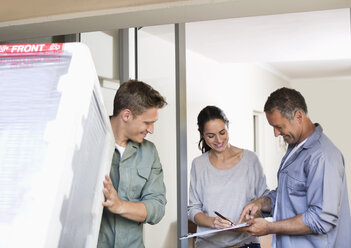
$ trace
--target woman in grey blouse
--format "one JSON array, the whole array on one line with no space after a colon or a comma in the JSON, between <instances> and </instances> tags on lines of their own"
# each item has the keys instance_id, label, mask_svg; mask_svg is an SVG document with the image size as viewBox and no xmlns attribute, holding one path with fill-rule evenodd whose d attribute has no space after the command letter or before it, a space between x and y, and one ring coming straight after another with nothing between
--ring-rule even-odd
<instances>
[{"instance_id":1,"label":"woman in grey blouse","mask_svg":"<svg viewBox=\"0 0 351 248\"><path fill-rule=\"evenodd\" d=\"M200 133L199 149L204 153L193 160L192 164L191 173L189 195L188 217L192 221L197 224L197 233L215 228L218 229L230 227L231 223L224 219L217 216L214 212L215 210L231 220L238 220L242 209L247 203L259 197L268 192L265 176L260 163L255 153L248 150L238 148L229 144L228 125L228 121L223 111L217 107L213 106L207 106L198 114L198 129ZM259 242L257 238L246 233L242 233L229 231L225 231L205 236L197 237L196 246L200 248L215 247L260 247Z\"/></svg>"}]
</instances>

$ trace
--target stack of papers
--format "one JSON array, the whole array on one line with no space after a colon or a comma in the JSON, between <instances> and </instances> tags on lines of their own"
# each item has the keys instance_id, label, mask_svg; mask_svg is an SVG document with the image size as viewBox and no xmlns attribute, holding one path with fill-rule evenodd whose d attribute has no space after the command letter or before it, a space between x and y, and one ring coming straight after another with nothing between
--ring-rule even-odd
<instances>
[{"instance_id":1,"label":"stack of papers","mask_svg":"<svg viewBox=\"0 0 351 248\"><path fill-rule=\"evenodd\" d=\"M221 232L235 229L247 226L249 226L249 224L247 223L243 223L236 225L232 225L231 227L222 229L215 229L198 233L195 233L189 234L183 237L179 238L181 240L190 238L199 236L203 236L219 232Z\"/></svg>"}]
</instances>

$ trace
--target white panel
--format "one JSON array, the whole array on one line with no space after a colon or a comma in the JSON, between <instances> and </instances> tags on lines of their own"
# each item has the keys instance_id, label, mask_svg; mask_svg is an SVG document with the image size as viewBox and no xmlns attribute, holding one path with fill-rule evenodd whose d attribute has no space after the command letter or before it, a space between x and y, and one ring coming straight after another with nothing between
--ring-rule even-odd
<instances>
[{"instance_id":1,"label":"white panel","mask_svg":"<svg viewBox=\"0 0 351 248\"><path fill-rule=\"evenodd\" d=\"M62 53L47 52L28 54L7 54L8 56L0 56L0 91L2 95L0 101L0 247L96 247L99 228L101 219L103 195L102 191L104 174L109 173L114 143L112 131L101 99L97 77L88 48L81 44L65 44ZM9 48L1 46L0 53Z\"/></svg>"}]
</instances>

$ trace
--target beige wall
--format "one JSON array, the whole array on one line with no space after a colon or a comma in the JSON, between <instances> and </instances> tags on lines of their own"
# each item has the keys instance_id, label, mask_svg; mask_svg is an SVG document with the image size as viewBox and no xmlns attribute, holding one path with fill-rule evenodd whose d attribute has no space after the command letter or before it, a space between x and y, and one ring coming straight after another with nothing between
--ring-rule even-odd
<instances>
[{"instance_id":1,"label":"beige wall","mask_svg":"<svg viewBox=\"0 0 351 248\"><path fill-rule=\"evenodd\" d=\"M291 3L287 1L265 0L234 1L226 0L217 1L199 0L126 0L62 0L58 1L36 0L26 1L28 0L17 0L13 1L9 0L3 0L0 9L0 22L25 19L29 18L44 17L55 15L100 10L116 9L134 7L140 7L149 5L166 4L170 7L176 3L180 3L182 5L187 5L191 2L191 5L199 5L203 4L210 5L216 5L220 3L228 2L231 6L234 5L243 7L244 12L251 8L246 7L254 5L255 7L267 11L278 11L283 6L277 2L284 2L285 9L294 9L294 11L301 11L340 8L344 8L350 6L350 2L343 0L310 0L308 4L303 3L306 1L295 1ZM274 3L278 3L274 5L271 5L267 8L266 4L271 4ZM240 2L247 2L247 5L244 4Z\"/></svg>"},{"instance_id":2,"label":"beige wall","mask_svg":"<svg viewBox=\"0 0 351 248\"><path fill-rule=\"evenodd\" d=\"M132 0L134 1L126 0L99 0L101 1L93 0L64 0L56 1L38 0L34 0L28 1L24 0L10 1L6 0L2 1L2 5L0 9L0 22L47 16L54 15L90 11L112 9L134 7L146 5L163 3L172 2L178 2L182 0Z\"/></svg>"}]
</instances>

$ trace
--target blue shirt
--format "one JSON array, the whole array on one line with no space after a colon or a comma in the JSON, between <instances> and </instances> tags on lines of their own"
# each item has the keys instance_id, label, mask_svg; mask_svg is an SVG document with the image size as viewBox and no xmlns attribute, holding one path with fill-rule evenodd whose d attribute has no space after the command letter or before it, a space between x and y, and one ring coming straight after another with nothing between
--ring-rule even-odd
<instances>
[{"instance_id":1,"label":"blue shirt","mask_svg":"<svg viewBox=\"0 0 351 248\"><path fill-rule=\"evenodd\" d=\"M350 247L351 243L351 220L346 181L344 159L342 154L323 132L322 126L315 123L316 127L313 133L308 139L286 162L282 169L282 166L294 146L289 146L286 154L283 158L278 173L278 187L267 195L271 200L271 214L276 211L275 216L277 221L291 218L302 213L303 222L312 230L313 234L296 236L290 235L284 235L276 234L276 248L285 247L319 247ZM276 202L277 196L279 200Z\"/></svg>"}]
</instances>

